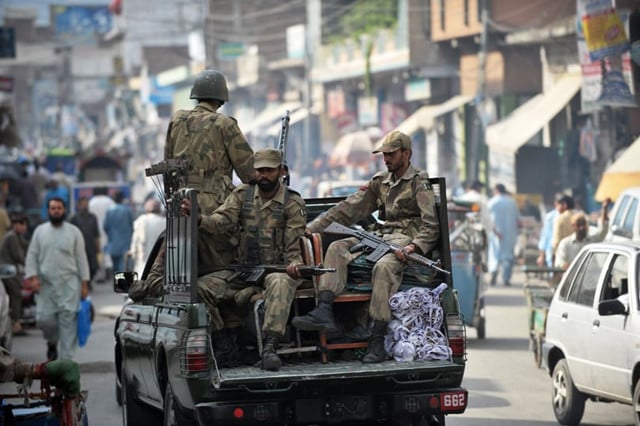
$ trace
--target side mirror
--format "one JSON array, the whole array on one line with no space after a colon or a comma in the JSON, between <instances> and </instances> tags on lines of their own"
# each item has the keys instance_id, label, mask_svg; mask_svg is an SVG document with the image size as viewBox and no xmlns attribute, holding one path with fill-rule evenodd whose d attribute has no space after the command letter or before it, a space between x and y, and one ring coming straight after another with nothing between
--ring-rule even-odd
<instances>
[{"instance_id":1,"label":"side mirror","mask_svg":"<svg viewBox=\"0 0 640 426\"><path fill-rule=\"evenodd\" d=\"M7 278L11 278L17 276L17 269L15 265L11 264L0 264L0 279Z\"/></svg>"},{"instance_id":2,"label":"side mirror","mask_svg":"<svg viewBox=\"0 0 640 426\"><path fill-rule=\"evenodd\" d=\"M113 286L114 284L114 292L119 293L128 293L129 289L134 282L139 278L137 272L118 272L114 274Z\"/></svg>"},{"instance_id":3,"label":"side mirror","mask_svg":"<svg viewBox=\"0 0 640 426\"><path fill-rule=\"evenodd\" d=\"M618 299L611 299L609 300L605 300L601 301L598 305L598 311L599 315L605 316L616 315L624 315L627 313L627 309L625 305Z\"/></svg>"}]
</instances>

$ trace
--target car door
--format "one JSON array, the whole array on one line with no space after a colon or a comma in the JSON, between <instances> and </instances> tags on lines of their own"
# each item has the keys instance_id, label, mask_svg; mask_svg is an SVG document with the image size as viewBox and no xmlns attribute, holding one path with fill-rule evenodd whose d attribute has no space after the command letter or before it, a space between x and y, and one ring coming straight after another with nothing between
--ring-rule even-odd
<instances>
[{"instance_id":1,"label":"car door","mask_svg":"<svg viewBox=\"0 0 640 426\"><path fill-rule=\"evenodd\" d=\"M550 337L564 349L565 354L574 383L579 387L590 386L591 376L588 348L590 344L591 330L595 306L595 296L602 271L608 257L608 253L594 252L582 257L575 262L568 278L563 283L556 298L552 302L547 323L551 323Z\"/></svg>"},{"instance_id":2,"label":"car door","mask_svg":"<svg viewBox=\"0 0 640 426\"><path fill-rule=\"evenodd\" d=\"M589 358L592 364L591 375L591 381L594 392L616 399L631 400L631 370L632 364L629 358L633 351L633 345L638 343L638 336L633 336L633 322L629 321L629 315L599 315L596 305L593 315L591 331L591 344L589 344ZM624 300L635 309L636 303L628 299L628 291L631 263L629 253L611 253L598 296L599 301L614 299Z\"/></svg>"}]
</instances>

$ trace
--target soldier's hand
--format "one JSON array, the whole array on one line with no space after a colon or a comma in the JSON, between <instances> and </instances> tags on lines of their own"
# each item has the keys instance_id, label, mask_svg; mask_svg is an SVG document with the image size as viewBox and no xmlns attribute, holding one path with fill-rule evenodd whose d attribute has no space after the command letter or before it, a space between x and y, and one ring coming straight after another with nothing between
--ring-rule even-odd
<instances>
[{"instance_id":1,"label":"soldier's hand","mask_svg":"<svg viewBox=\"0 0 640 426\"><path fill-rule=\"evenodd\" d=\"M415 252L415 245L411 243L406 246L395 251L396 258L400 261L404 263L407 263L409 259L406 256L414 252Z\"/></svg>"},{"instance_id":2,"label":"soldier's hand","mask_svg":"<svg viewBox=\"0 0 640 426\"><path fill-rule=\"evenodd\" d=\"M184 198L181 203L181 211L184 216L189 216L191 212L191 200L187 198Z\"/></svg>"},{"instance_id":3,"label":"soldier's hand","mask_svg":"<svg viewBox=\"0 0 640 426\"><path fill-rule=\"evenodd\" d=\"M301 274L299 273L298 266L303 264L296 264L292 263L287 266L287 270L286 271L289 276L294 279L298 279L302 278Z\"/></svg>"}]
</instances>

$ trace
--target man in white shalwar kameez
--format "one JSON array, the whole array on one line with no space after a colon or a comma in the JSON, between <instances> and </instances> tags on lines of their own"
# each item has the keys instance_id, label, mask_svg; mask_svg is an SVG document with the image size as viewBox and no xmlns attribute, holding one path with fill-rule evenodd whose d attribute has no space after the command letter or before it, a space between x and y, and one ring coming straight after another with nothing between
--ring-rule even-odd
<instances>
[{"instance_id":1,"label":"man in white shalwar kameez","mask_svg":"<svg viewBox=\"0 0 640 426\"><path fill-rule=\"evenodd\" d=\"M516 201L507 192L504 184L496 184L494 188L494 196L489 200L488 208L493 225L493 229L489 233L488 262L488 270L491 274L491 285L495 285L499 269L501 268L502 272L502 280L505 286L509 286L515 260L515 247L518 237L519 210Z\"/></svg>"},{"instance_id":2,"label":"man in white shalwar kameez","mask_svg":"<svg viewBox=\"0 0 640 426\"><path fill-rule=\"evenodd\" d=\"M38 327L43 331L43 335L47 342L47 358L50 360L58 358L58 345L60 359L72 359L77 343L77 316L80 306L80 300L89 296L89 268L82 233L77 227L65 221L65 204L61 198L52 198L48 204L49 222L42 223L35 229L29 245L25 263L25 276L29 281L32 290L36 292L36 315Z\"/></svg>"}]
</instances>

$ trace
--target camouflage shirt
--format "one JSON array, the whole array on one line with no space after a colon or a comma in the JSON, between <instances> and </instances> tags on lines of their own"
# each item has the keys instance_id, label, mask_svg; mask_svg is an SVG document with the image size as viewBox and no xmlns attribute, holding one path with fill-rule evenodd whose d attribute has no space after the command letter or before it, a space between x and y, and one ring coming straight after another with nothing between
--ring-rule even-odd
<instances>
[{"instance_id":1,"label":"camouflage shirt","mask_svg":"<svg viewBox=\"0 0 640 426\"><path fill-rule=\"evenodd\" d=\"M424 254L435 248L439 234L439 226L435 209L435 198L434 193L428 182L428 174L410 165L408 169L401 178L396 180L391 172L380 172L373 176L367 186L331 208L308 225L308 229L313 232L321 232L334 221L344 225L349 226L365 218L378 209L380 218L386 220L383 229L385 233L399 233L409 236L420 251Z\"/></svg>"},{"instance_id":2,"label":"camouflage shirt","mask_svg":"<svg viewBox=\"0 0 640 426\"><path fill-rule=\"evenodd\" d=\"M254 178L253 157L253 151L238 126L236 120L223 114L217 113L209 104L201 102L192 110L179 110L172 116L167 132L165 150L165 160L185 156L193 161L193 168L188 180L188 186L197 189L202 193L213 194L213 200L200 200L202 211L209 212L219 206L234 188L232 181L232 173L234 169L241 180L246 183Z\"/></svg>"},{"instance_id":3,"label":"camouflage shirt","mask_svg":"<svg viewBox=\"0 0 640 426\"><path fill-rule=\"evenodd\" d=\"M243 184L237 187L214 213L210 215L203 215L200 228L214 235L217 227L236 224L240 226L240 262L244 263L249 261L250 251L256 248L256 261L263 264L280 264L303 263L299 239L303 236L306 223L306 210L304 200L297 192L281 186L272 199L264 201L256 185ZM251 190L253 186L253 197L247 197L247 192Z\"/></svg>"}]
</instances>

